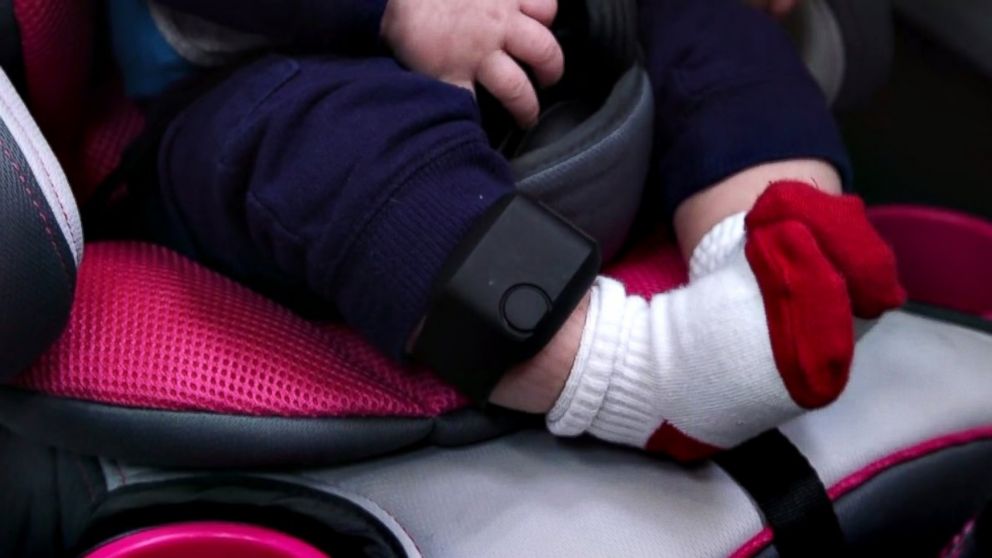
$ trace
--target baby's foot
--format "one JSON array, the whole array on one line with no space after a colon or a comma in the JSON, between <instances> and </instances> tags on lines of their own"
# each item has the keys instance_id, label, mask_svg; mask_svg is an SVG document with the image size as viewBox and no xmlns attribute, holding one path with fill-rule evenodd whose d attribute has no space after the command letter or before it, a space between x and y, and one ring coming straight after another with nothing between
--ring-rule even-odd
<instances>
[{"instance_id":1,"label":"baby's foot","mask_svg":"<svg viewBox=\"0 0 992 558\"><path fill-rule=\"evenodd\" d=\"M770 187L747 216L739 214L722 221L701 241L690 263L692 280L688 286L646 300L627 296L622 284L602 277L595 286L579 352L564 391L548 416L549 429L562 436L589 433L606 440L670 454L681 460L697 459L734 446L809 409L832 403L845 387L853 351L852 315L874 317L901 304L904 295L897 282L893 255L869 225L862 204L854 198L830 196L800 183L780 183Z\"/></svg>"}]
</instances>

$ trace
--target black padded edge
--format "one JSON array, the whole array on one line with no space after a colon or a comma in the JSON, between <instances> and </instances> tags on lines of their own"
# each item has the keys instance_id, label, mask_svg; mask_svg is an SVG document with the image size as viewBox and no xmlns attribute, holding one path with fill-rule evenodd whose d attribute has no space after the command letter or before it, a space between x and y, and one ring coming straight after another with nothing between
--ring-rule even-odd
<instances>
[{"instance_id":1,"label":"black padded edge","mask_svg":"<svg viewBox=\"0 0 992 558\"><path fill-rule=\"evenodd\" d=\"M599 110L566 135L549 145L524 154L511 160L511 167L518 181L561 164L563 160L584 152L592 145L599 142L619 126L630 118L642 96L643 85L648 79L646 72L640 65L635 65L625 72L617 81L607 99ZM540 197L541 191L531 191L524 188L527 192Z\"/></svg>"},{"instance_id":2,"label":"black padded edge","mask_svg":"<svg viewBox=\"0 0 992 558\"><path fill-rule=\"evenodd\" d=\"M75 258L40 187L9 129L0 120L0 140L6 148L0 155L0 356L0 381L6 380L27 368L60 334L69 316L76 278Z\"/></svg>"},{"instance_id":3,"label":"black padded edge","mask_svg":"<svg viewBox=\"0 0 992 558\"><path fill-rule=\"evenodd\" d=\"M402 544L387 526L359 506L340 497L300 485L256 477L219 474L133 485L113 491L92 515L91 523L85 532L73 541L74 555L81 555L110 540L146 527L185 521L214 520L240 522L266 526L300 538L332 557L360 557L402 558L406 555Z\"/></svg>"},{"instance_id":4,"label":"black padded edge","mask_svg":"<svg viewBox=\"0 0 992 558\"><path fill-rule=\"evenodd\" d=\"M909 313L952 324L982 332L992 334L992 320L971 314L967 314L953 310L917 302L913 301L908 301L902 309Z\"/></svg>"},{"instance_id":5,"label":"black padded edge","mask_svg":"<svg viewBox=\"0 0 992 558\"><path fill-rule=\"evenodd\" d=\"M539 199L576 226L598 241L604 262L611 260L621 248L640 208L650 160L654 106L648 76L641 66L633 66L618 80L603 107L566 134L552 143L512 160L510 164L521 190ZM576 192L577 174L581 176L585 189ZM591 206L598 207L598 212L586 211Z\"/></svg>"},{"instance_id":6,"label":"black padded edge","mask_svg":"<svg viewBox=\"0 0 992 558\"><path fill-rule=\"evenodd\" d=\"M835 502L835 509L854 556L898 556L904 558L924 557L933 558L969 518L973 517L992 494L992 440L981 440L942 450L890 468ZM780 555L771 546L758 554L758 558L776 558Z\"/></svg>"},{"instance_id":7,"label":"black padded edge","mask_svg":"<svg viewBox=\"0 0 992 558\"><path fill-rule=\"evenodd\" d=\"M485 414L470 407L438 418L299 418L267 417L127 408L48 396L14 389L2 389L0 393L0 424L30 440L86 455L96 455L142 465L207 468L240 467L311 466L347 463L425 444L458 445L482 441L519 428L533 419L520 414L490 408Z\"/></svg>"},{"instance_id":8,"label":"black padded edge","mask_svg":"<svg viewBox=\"0 0 992 558\"><path fill-rule=\"evenodd\" d=\"M23 57L19 27L17 23L12 0L0 0L0 66L18 91L24 96L25 91Z\"/></svg>"},{"instance_id":9,"label":"black padded edge","mask_svg":"<svg viewBox=\"0 0 992 558\"><path fill-rule=\"evenodd\" d=\"M893 10L890 0L827 0L843 36L845 55L844 79L833 106L835 110L848 110L863 104L888 78L895 47L893 24Z\"/></svg>"},{"instance_id":10,"label":"black padded edge","mask_svg":"<svg viewBox=\"0 0 992 558\"><path fill-rule=\"evenodd\" d=\"M3 505L3 519L0 523L0 556L9 557L61 556L74 534L78 535L89 521L95 506L106 495L106 483L96 460L58 451L27 440L4 429L0 429L0 493Z\"/></svg>"}]
</instances>

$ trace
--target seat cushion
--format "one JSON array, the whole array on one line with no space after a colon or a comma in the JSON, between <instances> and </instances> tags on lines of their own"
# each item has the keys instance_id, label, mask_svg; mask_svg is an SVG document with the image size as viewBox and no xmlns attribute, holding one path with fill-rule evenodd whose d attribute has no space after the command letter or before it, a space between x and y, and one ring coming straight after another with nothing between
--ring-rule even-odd
<instances>
[{"instance_id":1,"label":"seat cushion","mask_svg":"<svg viewBox=\"0 0 992 558\"><path fill-rule=\"evenodd\" d=\"M469 447L449 448L431 447L346 466L248 473L322 491L358 504L392 531L403 544L406 556L503 558L523 556L621 557L775 557L772 535L752 500L725 472L711 462L688 468L670 460L590 440L562 440L540 431L523 431ZM937 556L940 547L992 496L992 477L988 473L992 455L992 390L992 334L902 312L888 314L860 341L849 388L834 405L796 418L780 430L802 451L825 484L846 536L859 556ZM103 470L111 496L122 488L141 495L142 486L194 477L209 482L207 473L137 467L104 459Z\"/></svg>"},{"instance_id":2,"label":"seat cushion","mask_svg":"<svg viewBox=\"0 0 992 558\"><path fill-rule=\"evenodd\" d=\"M501 415L467 408L467 400L425 368L399 365L380 355L355 333L338 324L308 322L270 300L167 249L139 243L96 243L87 245L87 256L80 269L76 301L66 331L56 345L6 391L7 409L0 412L0 421L15 429L48 424L39 434L51 443L84 452L121 456L144 462L237 464L276 463L286 461L334 462L372 455L431 438L440 443L465 442L491 436L507 423ZM630 252L611 271L633 291L646 294L670 289L685 280L685 270L676 248L659 234ZM276 447L257 455L246 453L239 442L272 438ZM311 443L317 435L325 436L325 447ZM77 436L79 424L87 424L85 437ZM26 414L14 409L28 406L34 411Z\"/></svg>"}]
</instances>

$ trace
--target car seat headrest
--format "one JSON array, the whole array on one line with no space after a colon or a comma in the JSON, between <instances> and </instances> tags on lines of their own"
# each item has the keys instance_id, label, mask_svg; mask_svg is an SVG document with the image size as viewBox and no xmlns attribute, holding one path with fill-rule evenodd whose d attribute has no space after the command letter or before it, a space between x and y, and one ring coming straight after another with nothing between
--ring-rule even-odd
<instances>
[{"instance_id":1,"label":"car seat headrest","mask_svg":"<svg viewBox=\"0 0 992 558\"><path fill-rule=\"evenodd\" d=\"M636 5L633 0L586 0L560 4L560 11L552 28L565 53L565 72L560 83L539 93L542 111L534 128L524 131L513 129L511 118L490 98L480 94L484 125L493 144L509 159L519 189L536 197L598 241L604 259L611 259L623 244L638 209L647 173L652 138L653 100L647 76L640 64L637 40Z\"/></svg>"}]
</instances>

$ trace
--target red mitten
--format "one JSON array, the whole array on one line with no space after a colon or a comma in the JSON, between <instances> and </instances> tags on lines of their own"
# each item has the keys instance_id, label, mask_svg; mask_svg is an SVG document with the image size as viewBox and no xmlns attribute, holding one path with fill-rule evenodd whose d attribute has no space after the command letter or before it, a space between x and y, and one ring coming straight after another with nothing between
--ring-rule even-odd
<instances>
[{"instance_id":1,"label":"red mitten","mask_svg":"<svg viewBox=\"0 0 992 558\"><path fill-rule=\"evenodd\" d=\"M786 385L796 402L805 408L815 408L833 401L845 387L853 349L852 311L858 317L873 318L904 303L906 294L899 283L893 254L868 221L863 202L854 196L832 196L801 182L777 182L765 191L745 218L747 237L745 252L762 293L775 361Z\"/></svg>"},{"instance_id":2,"label":"red mitten","mask_svg":"<svg viewBox=\"0 0 992 558\"><path fill-rule=\"evenodd\" d=\"M835 196L823 192L805 183L796 181L781 181L773 184L760 196L744 221L752 243L751 232L773 223L792 221L805 225L813 235L822 251L845 279L855 316L868 319L878 318L884 311L901 306L905 301L906 294L899 283L894 253L870 224L861 198L850 195Z\"/></svg>"}]
</instances>

